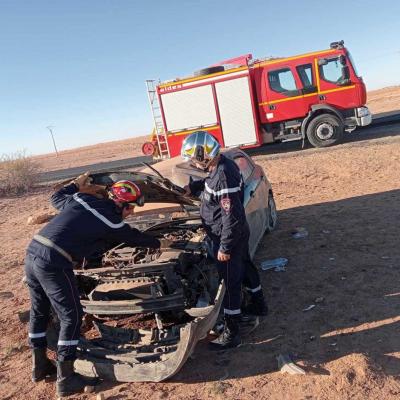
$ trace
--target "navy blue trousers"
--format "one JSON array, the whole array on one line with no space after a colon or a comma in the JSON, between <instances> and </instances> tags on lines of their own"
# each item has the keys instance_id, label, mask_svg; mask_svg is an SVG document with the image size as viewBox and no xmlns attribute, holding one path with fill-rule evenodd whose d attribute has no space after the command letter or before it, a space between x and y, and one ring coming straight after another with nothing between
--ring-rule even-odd
<instances>
[{"instance_id":1,"label":"navy blue trousers","mask_svg":"<svg viewBox=\"0 0 400 400\"><path fill-rule=\"evenodd\" d=\"M25 263L25 272L30 295L31 302L29 336L29 341L32 348L47 347L46 332L50 317L50 309L53 308L57 315L60 322L60 329L58 341L57 357L59 361L74 360L76 357L76 348L79 340L81 323L83 314L82 308L80 302L76 279L73 272L72 266L67 267L63 267L52 265L41 258L27 252Z\"/></svg>"},{"instance_id":2,"label":"navy blue trousers","mask_svg":"<svg viewBox=\"0 0 400 400\"><path fill-rule=\"evenodd\" d=\"M226 290L223 302L224 313L227 315L235 315L241 313L241 299L242 287L249 292L251 296L263 296L258 270L250 258L249 249L249 230L243 229L242 236L233 249L230 255L230 260L226 262L221 262L217 260L217 255L220 244L218 238L212 238L215 240L210 240L212 257L216 260L219 276L225 281Z\"/></svg>"}]
</instances>

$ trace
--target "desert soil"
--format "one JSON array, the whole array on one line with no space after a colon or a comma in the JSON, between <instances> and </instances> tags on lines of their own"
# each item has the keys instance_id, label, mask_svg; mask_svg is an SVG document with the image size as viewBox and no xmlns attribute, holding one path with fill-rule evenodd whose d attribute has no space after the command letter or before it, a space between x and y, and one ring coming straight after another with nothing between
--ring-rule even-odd
<instances>
[{"instance_id":1,"label":"desert soil","mask_svg":"<svg viewBox=\"0 0 400 400\"><path fill-rule=\"evenodd\" d=\"M65 169L73 167L94 164L102 162L124 159L142 155L141 148L142 144L150 139L148 135L128 139L96 144L91 146L87 146L69 150L60 151L58 157L53 153L33 157L41 166L42 171L51 171ZM373 114L398 110L400 113L400 86L394 86L368 92L368 106Z\"/></svg>"},{"instance_id":2,"label":"desert soil","mask_svg":"<svg viewBox=\"0 0 400 400\"><path fill-rule=\"evenodd\" d=\"M263 286L270 306L270 313L242 346L222 355L210 354L205 343L199 343L193 356L172 380L164 383L112 384L103 383L99 388L107 399L281 399L397 399L400 395L400 356L399 327L400 285L399 281L400 259L399 232L400 208L400 126L396 132L377 139L352 142L325 149L311 149L283 154L254 156L255 160L264 168L272 184L279 212L279 227L263 239L256 254L256 263L276 257L287 257L289 262L285 272L261 272ZM4 400L51 399L55 397L54 384L43 382L34 385L30 380L30 354L27 344L27 323L20 322L19 315L29 309L28 290L22 285L24 251L33 234L40 226L27 225L27 217L52 210L49 204L50 188L41 188L22 198L0 198L0 255L1 259L0 294L0 398ZM289 354L306 372L305 376L279 373L276 357L280 354ZM305 228L309 236L295 240L291 233L299 227ZM75 399L96 399L94 394L71 397ZM316 305L310 311L303 311L311 305Z\"/></svg>"}]
</instances>

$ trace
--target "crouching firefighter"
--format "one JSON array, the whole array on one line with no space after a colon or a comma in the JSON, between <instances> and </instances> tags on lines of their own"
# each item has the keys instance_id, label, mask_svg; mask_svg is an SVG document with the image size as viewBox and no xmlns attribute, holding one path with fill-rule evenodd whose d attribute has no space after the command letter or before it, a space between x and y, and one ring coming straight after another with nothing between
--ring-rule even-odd
<instances>
[{"instance_id":1,"label":"crouching firefighter","mask_svg":"<svg viewBox=\"0 0 400 400\"><path fill-rule=\"evenodd\" d=\"M251 298L250 302L246 307L245 311L254 315L267 315L267 310L258 273L249 256L249 228L246 218L243 202L243 182L240 171L235 162L220 154L220 146L217 140L211 135L204 131L197 131L186 138L183 143L181 154L184 159L189 160L196 167L209 173L205 179L190 182L186 189L187 193L197 195L202 191L200 214L208 237L212 255L216 261L220 278L225 281L226 291L223 301L225 323L223 332L218 338L210 343L211 347L218 350L236 347L241 343L240 331L241 313L241 297L242 283L247 288Z\"/></svg>"},{"instance_id":2,"label":"crouching firefighter","mask_svg":"<svg viewBox=\"0 0 400 400\"><path fill-rule=\"evenodd\" d=\"M139 187L131 181L121 181L114 184L107 193L104 188L99 191L99 186L88 184L89 177L87 172L53 194L51 200L53 206L60 211L32 240L27 249L25 265L26 280L29 288L31 302L29 336L33 360L32 379L35 383L57 372L56 388L58 396L65 396L82 391L85 386L93 386L97 381L93 378L87 378L75 372L73 366L80 334L81 321L83 314L73 269L74 262L79 261L104 248L105 241L112 243L125 243L130 246L138 246L158 248L162 245L160 241L135 229L124 223L123 219L132 214L135 206L144 203ZM51 306L57 314L60 324L57 352L57 369L46 356L46 329L49 322Z\"/></svg>"}]
</instances>

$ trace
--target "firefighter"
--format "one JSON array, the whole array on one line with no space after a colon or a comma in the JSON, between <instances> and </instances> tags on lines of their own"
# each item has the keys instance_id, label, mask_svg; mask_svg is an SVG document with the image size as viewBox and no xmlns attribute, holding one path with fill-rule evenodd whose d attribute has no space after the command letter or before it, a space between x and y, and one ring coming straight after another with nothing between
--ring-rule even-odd
<instances>
[{"instance_id":1,"label":"firefighter","mask_svg":"<svg viewBox=\"0 0 400 400\"><path fill-rule=\"evenodd\" d=\"M242 319L241 310L241 294L242 284L245 284L251 299L244 311L257 315L267 315L267 309L262 290L258 273L249 256L249 229L243 204L243 181L238 167L235 162L220 154L220 146L217 140L211 135L204 131L197 131L187 137L183 142L181 154L184 159L191 161L194 166L209 173L205 179L190 182L185 188L188 194L198 195L202 191L200 213L209 241L211 253L216 261L220 278L224 280L226 287L226 291L223 301L225 323L223 332L218 338L210 343L211 347L218 350L236 347L241 343L239 326Z\"/></svg>"},{"instance_id":2,"label":"firefighter","mask_svg":"<svg viewBox=\"0 0 400 400\"><path fill-rule=\"evenodd\" d=\"M29 336L29 340L32 350L32 381L37 382L57 372L56 388L58 396L65 396L82 391L85 386L96 384L94 380L75 373L73 366L80 334L81 319L83 314L73 270L74 263L104 248L105 242L124 243L131 246L141 246L154 248L165 247L169 244L164 243L129 226L122 220L132 214L135 205L143 205L143 197L138 186L131 181L121 181L114 184L109 191L109 198L99 186L88 184L89 177L87 172L52 195L51 204L61 212L35 235L27 250L25 265L26 280L29 288L31 302ZM60 324L57 352L57 369L46 356L46 330L49 320L51 306L57 314Z\"/></svg>"}]
</instances>

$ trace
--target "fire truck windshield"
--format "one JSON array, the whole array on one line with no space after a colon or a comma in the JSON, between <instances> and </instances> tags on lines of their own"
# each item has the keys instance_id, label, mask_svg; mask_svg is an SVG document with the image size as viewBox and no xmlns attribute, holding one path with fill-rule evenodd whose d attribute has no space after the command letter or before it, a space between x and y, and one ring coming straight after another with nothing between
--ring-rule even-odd
<instances>
[{"instance_id":1,"label":"fire truck windshield","mask_svg":"<svg viewBox=\"0 0 400 400\"><path fill-rule=\"evenodd\" d=\"M350 52L348 50L347 52L347 56L352 66L356 76L358 77L360 76L357 69L353 58Z\"/></svg>"}]
</instances>

